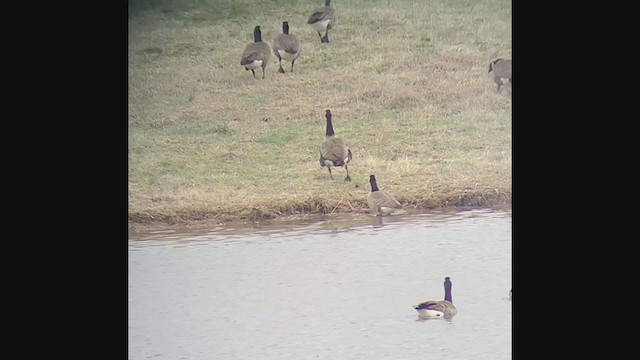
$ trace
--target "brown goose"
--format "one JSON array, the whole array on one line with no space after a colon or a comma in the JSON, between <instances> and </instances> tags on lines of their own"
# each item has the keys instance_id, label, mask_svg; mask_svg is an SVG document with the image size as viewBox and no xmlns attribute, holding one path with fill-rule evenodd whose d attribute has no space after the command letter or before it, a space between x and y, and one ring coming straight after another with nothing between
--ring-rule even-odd
<instances>
[{"instance_id":1,"label":"brown goose","mask_svg":"<svg viewBox=\"0 0 640 360\"><path fill-rule=\"evenodd\" d=\"M335 136L334 130L332 124L332 115L330 110L326 110L326 139L321 146L320 151L320 159L319 159L321 167L327 167L330 175L331 180L333 180L331 169L331 167L344 167L347 173L345 181L351 181L348 170L347 163L352 160L352 153L348 145L344 140Z\"/></svg>"},{"instance_id":2,"label":"brown goose","mask_svg":"<svg viewBox=\"0 0 640 360\"><path fill-rule=\"evenodd\" d=\"M307 21L318 34L322 43L329 43L328 31L335 26L336 19L335 10L330 4L331 0L325 0L325 6L315 9L310 16ZM322 34L324 31L324 37Z\"/></svg>"},{"instance_id":3,"label":"brown goose","mask_svg":"<svg viewBox=\"0 0 640 360\"><path fill-rule=\"evenodd\" d=\"M499 92L502 85L508 84L512 85L512 60L507 60L500 58L493 60L490 64L488 73L494 82L498 85L497 92Z\"/></svg>"},{"instance_id":4,"label":"brown goose","mask_svg":"<svg viewBox=\"0 0 640 360\"><path fill-rule=\"evenodd\" d=\"M247 45L243 51L240 63L247 70L251 70L255 79L256 77L254 69L262 68L262 79L265 79L265 70L269 63L271 55L271 47L266 43L262 41L260 26L256 26L254 30L254 42Z\"/></svg>"},{"instance_id":5,"label":"brown goose","mask_svg":"<svg viewBox=\"0 0 640 360\"><path fill-rule=\"evenodd\" d=\"M275 40L273 46L273 53L278 58L280 66L278 72L285 73L281 63L282 60L291 62L291 72L293 72L295 60L299 57L301 50L300 40L294 35L289 33L289 25L287 21L284 21L282 25L283 30L282 34L279 34Z\"/></svg>"},{"instance_id":6,"label":"brown goose","mask_svg":"<svg viewBox=\"0 0 640 360\"><path fill-rule=\"evenodd\" d=\"M419 304L414 307L418 312L420 318L433 318L442 317L450 319L457 314L457 310L452 301L451 290L452 284L449 277L445 277L444 285L445 291L445 295L444 300L429 300Z\"/></svg>"},{"instance_id":7,"label":"brown goose","mask_svg":"<svg viewBox=\"0 0 640 360\"><path fill-rule=\"evenodd\" d=\"M378 188L375 175L370 175L370 179L371 191L368 196L368 204L372 214L377 216L388 215L393 215L406 213L402 206L390 193Z\"/></svg>"}]
</instances>

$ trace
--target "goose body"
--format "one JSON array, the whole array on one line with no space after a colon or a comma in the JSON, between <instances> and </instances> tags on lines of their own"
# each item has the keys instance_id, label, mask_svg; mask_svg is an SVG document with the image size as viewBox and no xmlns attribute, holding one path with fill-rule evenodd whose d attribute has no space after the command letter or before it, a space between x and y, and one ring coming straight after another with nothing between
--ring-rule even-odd
<instances>
[{"instance_id":1,"label":"goose body","mask_svg":"<svg viewBox=\"0 0 640 360\"><path fill-rule=\"evenodd\" d=\"M274 55L278 58L280 66L278 71L281 73L285 73L285 72L282 66L282 61L291 62L291 72L293 72L295 60L299 57L301 50L300 40L294 35L289 33L289 25L287 21L283 21L283 32L276 37L273 46Z\"/></svg>"},{"instance_id":2,"label":"goose body","mask_svg":"<svg viewBox=\"0 0 640 360\"><path fill-rule=\"evenodd\" d=\"M491 78L497 85L497 91L499 92L502 85L508 84L512 85L512 60L507 60L499 58L492 61L489 65L489 69L488 73Z\"/></svg>"},{"instance_id":3,"label":"goose body","mask_svg":"<svg viewBox=\"0 0 640 360\"><path fill-rule=\"evenodd\" d=\"M446 277L444 282L445 294L444 300L428 300L413 307L417 310L420 318L450 318L457 314L457 310L452 302L451 289L452 283L451 285L450 277Z\"/></svg>"},{"instance_id":4,"label":"goose body","mask_svg":"<svg viewBox=\"0 0 640 360\"><path fill-rule=\"evenodd\" d=\"M377 216L388 215L394 215L406 213L406 211L393 195L383 190L378 188L375 175L370 175L370 180L371 190L368 196L367 201L372 214Z\"/></svg>"},{"instance_id":5,"label":"goose body","mask_svg":"<svg viewBox=\"0 0 640 360\"><path fill-rule=\"evenodd\" d=\"M240 65L244 66L246 70L251 70L253 74L254 78L258 79L255 74L255 69L262 68L262 79L265 79L265 72L270 60L271 54L271 47L266 43L262 41L260 26L256 26L254 30L254 42L247 45L242 54Z\"/></svg>"},{"instance_id":6,"label":"goose body","mask_svg":"<svg viewBox=\"0 0 640 360\"><path fill-rule=\"evenodd\" d=\"M328 31L335 26L336 18L336 13L334 8L330 4L331 0L325 0L325 6L317 8L314 10L308 19L307 23L311 25L312 27L318 34L322 43L329 43Z\"/></svg>"},{"instance_id":7,"label":"goose body","mask_svg":"<svg viewBox=\"0 0 640 360\"><path fill-rule=\"evenodd\" d=\"M352 153L348 144L341 138L336 137L334 131L332 124L332 115L330 110L326 110L326 130L325 139L320 148L320 158L319 160L321 167L327 167L330 175L331 180L333 180L331 168L334 167L344 167L347 174L344 180L347 181L351 181L349 174L347 165L352 159Z\"/></svg>"},{"instance_id":8,"label":"goose body","mask_svg":"<svg viewBox=\"0 0 640 360\"><path fill-rule=\"evenodd\" d=\"M457 313L453 304L443 300L441 301L427 301L422 303L416 308L421 318L447 317L451 317Z\"/></svg>"}]
</instances>

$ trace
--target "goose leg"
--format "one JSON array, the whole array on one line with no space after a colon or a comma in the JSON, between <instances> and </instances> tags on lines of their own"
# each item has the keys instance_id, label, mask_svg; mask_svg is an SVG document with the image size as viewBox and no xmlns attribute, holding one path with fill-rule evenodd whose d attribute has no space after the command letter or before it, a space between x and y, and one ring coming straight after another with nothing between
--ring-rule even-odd
<instances>
[{"instance_id":1,"label":"goose leg","mask_svg":"<svg viewBox=\"0 0 640 360\"><path fill-rule=\"evenodd\" d=\"M333 180L331 169L331 167L327 166L330 176L331 180Z\"/></svg>"},{"instance_id":2,"label":"goose leg","mask_svg":"<svg viewBox=\"0 0 640 360\"><path fill-rule=\"evenodd\" d=\"M292 61L291 72L293 72L294 67L295 59Z\"/></svg>"},{"instance_id":3,"label":"goose leg","mask_svg":"<svg viewBox=\"0 0 640 360\"><path fill-rule=\"evenodd\" d=\"M281 57L279 60L280 67L278 71L280 73L285 73L284 69L282 68L281 61Z\"/></svg>"},{"instance_id":4,"label":"goose leg","mask_svg":"<svg viewBox=\"0 0 640 360\"><path fill-rule=\"evenodd\" d=\"M317 32L321 40L321 42L325 42L323 40L322 34L319 32Z\"/></svg>"},{"instance_id":5,"label":"goose leg","mask_svg":"<svg viewBox=\"0 0 640 360\"><path fill-rule=\"evenodd\" d=\"M345 169L347 173L347 175L344 180L347 181L351 181L351 178L350 178L347 165L345 163Z\"/></svg>"},{"instance_id":6,"label":"goose leg","mask_svg":"<svg viewBox=\"0 0 640 360\"><path fill-rule=\"evenodd\" d=\"M265 67L267 66L263 66L262 69L262 79L266 78L265 77Z\"/></svg>"},{"instance_id":7,"label":"goose leg","mask_svg":"<svg viewBox=\"0 0 640 360\"><path fill-rule=\"evenodd\" d=\"M329 43L328 32L328 28L325 33L324 37L321 37L321 42L324 43Z\"/></svg>"},{"instance_id":8,"label":"goose leg","mask_svg":"<svg viewBox=\"0 0 640 360\"><path fill-rule=\"evenodd\" d=\"M255 79L257 79L257 77L256 77L254 69L251 69L252 72Z\"/></svg>"}]
</instances>

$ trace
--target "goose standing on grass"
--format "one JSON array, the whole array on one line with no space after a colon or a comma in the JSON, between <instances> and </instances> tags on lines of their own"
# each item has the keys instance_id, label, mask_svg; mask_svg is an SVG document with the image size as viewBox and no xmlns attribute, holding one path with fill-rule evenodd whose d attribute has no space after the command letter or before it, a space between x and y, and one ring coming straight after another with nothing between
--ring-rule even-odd
<instances>
[{"instance_id":1,"label":"goose standing on grass","mask_svg":"<svg viewBox=\"0 0 640 360\"><path fill-rule=\"evenodd\" d=\"M388 215L393 215L406 213L402 206L390 193L378 188L375 175L370 175L369 181L371 186L371 190L368 196L368 204L372 214L377 216Z\"/></svg>"},{"instance_id":2,"label":"goose standing on grass","mask_svg":"<svg viewBox=\"0 0 640 360\"><path fill-rule=\"evenodd\" d=\"M240 63L247 70L251 70L255 79L257 79L254 69L262 68L262 79L265 79L265 70L269 63L271 55L271 48L268 43L262 42L262 38L260 26L256 26L254 30L254 42L247 45L243 51Z\"/></svg>"},{"instance_id":3,"label":"goose standing on grass","mask_svg":"<svg viewBox=\"0 0 640 360\"><path fill-rule=\"evenodd\" d=\"M294 35L289 33L289 25L287 21L282 22L283 33L277 36L274 42L273 49L274 55L278 58L280 66L278 72L285 73L281 63L284 60L291 63L291 72L293 72L295 59L297 59L301 51L301 47L299 39Z\"/></svg>"},{"instance_id":4,"label":"goose standing on grass","mask_svg":"<svg viewBox=\"0 0 640 360\"><path fill-rule=\"evenodd\" d=\"M352 181L349 175L347 163L352 160L352 153L348 144L341 138L336 137L334 131L332 124L332 115L330 110L326 110L326 139L321 146L320 151L320 159L319 159L321 167L327 167L330 175L331 180L333 180L331 169L331 167L344 167L347 173L345 181Z\"/></svg>"},{"instance_id":5,"label":"goose standing on grass","mask_svg":"<svg viewBox=\"0 0 640 360\"><path fill-rule=\"evenodd\" d=\"M310 16L307 21L318 34L322 43L329 43L328 31L334 27L336 20L335 10L330 4L331 0L325 0L325 6L315 9ZM322 34L324 31L324 37Z\"/></svg>"},{"instance_id":6,"label":"goose standing on grass","mask_svg":"<svg viewBox=\"0 0 640 360\"><path fill-rule=\"evenodd\" d=\"M496 91L499 92L502 85L508 84L512 85L512 60L507 60L499 58L492 61L489 65L489 69L488 74L498 86Z\"/></svg>"},{"instance_id":7,"label":"goose standing on grass","mask_svg":"<svg viewBox=\"0 0 640 360\"><path fill-rule=\"evenodd\" d=\"M445 291L445 295L444 300L429 300L419 304L414 307L418 312L420 318L437 318L442 317L450 319L452 317L457 314L457 310L452 301L451 290L452 284L449 277L445 277L444 285Z\"/></svg>"}]
</instances>

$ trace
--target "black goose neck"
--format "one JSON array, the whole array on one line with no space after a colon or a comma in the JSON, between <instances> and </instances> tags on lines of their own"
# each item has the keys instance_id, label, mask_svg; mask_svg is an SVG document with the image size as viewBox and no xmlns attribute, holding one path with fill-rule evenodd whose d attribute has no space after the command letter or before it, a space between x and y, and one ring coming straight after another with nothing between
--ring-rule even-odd
<instances>
[{"instance_id":1,"label":"black goose neck","mask_svg":"<svg viewBox=\"0 0 640 360\"><path fill-rule=\"evenodd\" d=\"M325 0L325 6L330 6L330 4L331 0Z\"/></svg>"},{"instance_id":2,"label":"black goose neck","mask_svg":"<svg viewBox=\"0 0 640 360\"><path fill-rule=\"evenodd\" d=\"M284 21L286 22L283 22L283 34L289 34L289 26L288 22Z\"/></svg>"},{"instance_id":3,"label":"black goose neck","mask_svg":"<svg viewBox=\"0 0 640 360\"><path fill-rule=\"evenodd\" d=\"M450 302L452 302L452 296L451 291L452 285L450 279L447 277L445 280L444 284L445 290L445 297L444 299Z\"/></svg>"},{"instance_id":4,"label":"black goose neck","mask_svg":"<svg viewBox=\"0 0 640 360\"><path fill-rule=\"evenodd\" d=\"M326 115L326 137L334 136L335 135L334 130L332 124L332 116L331 112L327 110Z\"/></svg>"},{"instance_id":5,"label":"black goose neck","mask_svg":"<svg viewBox=\"0 0 640 360\"><path fill-rule=\"evenodd\" d=\"M371 192L375 192L380 190L379 189L377 185L376 179L374 175L371 175L370 178Z\"/></svg>"},{"instance_id":6,"label":"black goose neck","mask_svg":"<svg viewBox=\"0 0 640 360\"><path fill-rule=\"evenodd\" d=\"M262 42L261 35L261 31L259 26L256 26L254 30L254 42Z\"/></svg>"}]
</instances>

